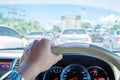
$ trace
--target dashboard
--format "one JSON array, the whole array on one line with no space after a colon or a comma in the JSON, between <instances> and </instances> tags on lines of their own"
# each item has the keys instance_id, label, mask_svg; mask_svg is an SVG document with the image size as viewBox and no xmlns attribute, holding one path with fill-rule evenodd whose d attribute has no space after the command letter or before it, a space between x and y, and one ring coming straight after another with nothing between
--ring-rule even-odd
<instances>
[{"instance_id":1,"label":"dashboard","mask_svg":"<svg viewBox=\"0 0 120 80\"><path fill-rule=\"evenodd\" d=\"M0 77L7 72L12 69L12 66L11 63L12 65L15 60L13 59L0 59Z\"/></svg>"},{"instance_id":2,"label":"dashboard","mask_svg":"<svg viewBox=\"0 0 120 80\"><path fill-rule=\"evenodd\" d=\"M9 71L11 60L9 61L4 60L0 60L0 76L1 76L7 72L8 71Z\"/></svg>"},{"instance_id":3,"label":"dashboard","mask_svg":"<svg viewBox=\"0 0 120 80\"><path fill-rule=\"evenodd\" d=\"M35 80L115 80L115 75L112 68L111 68L110 64L109 64L103 60L95 57L84 55L74 53L72 54L63 54L63 59L61 60L50 68L50 69L38 75ZM1 76L7 72L8 71L13 69L19 65L19 59L0 59L0 76Z\"/></svg>"},{"instance_id":4,"label":"dashboard","mask_svg":"<svg viewBox=\"0 0 120 80\"><path fill-rule=\"evenodd\" d=\"M51 67L50 69L45 72L42 73L38 75L36 80L115 80L115 78L114 73L112 69L108 63L100 59L94 57L82 55L76 54L68 54L70 55L66 54L68 55L63 55L63 59L56 64Z\"/></svg>"}]
</instances>

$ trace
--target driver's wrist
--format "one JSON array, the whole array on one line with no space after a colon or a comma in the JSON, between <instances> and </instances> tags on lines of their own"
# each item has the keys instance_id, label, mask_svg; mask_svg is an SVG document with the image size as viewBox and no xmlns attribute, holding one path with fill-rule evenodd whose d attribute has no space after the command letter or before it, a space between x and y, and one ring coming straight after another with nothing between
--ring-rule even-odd
<instances>
[{"instance_id":1,"label":"driver's wrist","mask_svg":"<svg viewBox=\"0 0 120 80\"><path fill-rule=\"evenodd\" d=\"M33 65L26 64L24 65L20 65L20 66L16 68L16 71L20 73L24 78L26 80L34 80L34 79L40 72L37 71L36 68L35 69Z\"/></svg>"}]
</instances>

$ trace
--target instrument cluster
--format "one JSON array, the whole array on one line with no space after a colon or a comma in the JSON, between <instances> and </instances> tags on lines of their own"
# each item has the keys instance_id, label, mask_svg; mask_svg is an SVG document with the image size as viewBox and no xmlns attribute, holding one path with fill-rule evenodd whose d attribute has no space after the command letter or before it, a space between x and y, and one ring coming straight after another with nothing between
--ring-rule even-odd
<instances>
[{"instance_id":1,"label":"instrument cluster","mask_svg":"<svg viewBox=\"0 0 120 80\"><path fill-rule=\"evenodd\" d=\"M50 69L46 72L45 72L43 80L109 80L109 78L107 72L102 68L98 66L91 66L87 68L86 69L83 65L75 64L71 64L69 65L64 68L57 66L55 66Z\"/></svg>"},{"instance_id":2,"label":"instrument cluster","mask_svg":"<svg viewBox=\"0 0 120 80\"><path fill-rule=\"evenodd\" d=\"M111 64L109 64L103 60L101 60L101 59L89 56L81 55L77 55L73 54L75 55L64 55L62 60L57 63L54 65L48 70L42 73L37 76L37 80L115 80L114 72L110 65Z\"/></svg>"}]
</instances>

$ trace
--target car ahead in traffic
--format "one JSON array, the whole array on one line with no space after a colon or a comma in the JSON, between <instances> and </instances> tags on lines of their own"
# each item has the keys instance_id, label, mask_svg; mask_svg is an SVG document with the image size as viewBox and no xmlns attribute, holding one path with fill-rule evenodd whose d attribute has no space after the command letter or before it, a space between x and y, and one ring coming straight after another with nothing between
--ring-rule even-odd
<instances>
[{"instance_id":1,"label":"car ahead in traffic","mask_svg":"<svg viewBox=\"0 0 120 80\"><path fill-rule=\"evenodd\" d=\"M32 32L27 35L29 36L26 36L26 40L27 39L29 43L31 43L35 40L42 40L40 39L45 38L45 32L41 31L37 32Z\"/></svg>"},{"instance_id":2,"label":"car ahead in traffic","mask_svg":"<svg viewBox=\"0 0 120 80\"><path fill-rule=\"evenodd\" d=\"M103 45L108 48L112 50L120 50L120 30L113 30L115 31L111 31L108 36L104 37Z\"/></svg>"},{"instance_id":3,"label":"car ahead in traffic","mask_svg":"<svg viewBox=\"0 0 120 80\"><path fill-rule=\"evenodd\" d=\"M107 29L101 28L99 29L95 29L92 35L91 36L93 42L103 42L103 39L107 31L105 30Z\"/></svg>"},{"instance_id":4,"label":"car ahead in traffic","mask_svg":"<svg viewBox=\"0 0 120 80\"><path fill-rule=\"evenodd\" d=\"M23 48L27 46L28 44L27 40L23 37L22 36L21 37L19 33L12 29L8 27L4 26L0 26L0 49L9 48Z\"/></svg>"},{"instance_id":5,"label":"car ahead in traffic","mask_svg":"<svg viewBox=\"0 0 120 80\"><path fill-rule=\"evenodd\" d=\"M93 42L102 42L103 40L103 35L101 35L97 32L95 32L91 35L92 41Z\"/></svg>"},{"instance_id":6,"label":"car ahead in traffic","mask_svg":"<svg viewBox=\"0 0 120 80\"><path fill-rule=\"evenodd\" d=\"M92 29L86 29L87 32L91 37L94 31L94 29L90 28Z\"/></svg>"},{"instance_id":7,"label":"car ahead in traffic","mask_svg":"<svg viewBox=\"0 0 120 80\"><path fill-rule=\"evenodd\" d=\"M54 34L51 32L38 31L36 32L32 32L27 35L29 36L26 36L26 38L28 41L28 43L31 43L35 40L40 40L44 38L46 38L54 42Z\"/></svg>"},{"instance_id":8,"label":"car ahead in traffic","mask_svg":"<svg viewBox=\"0 0 120 80\"><path fill-rule=\"evenodd\" d=\"M89 33L88 35L85 29L64 29L61 35L59 36L58 43L72 42L78 42L91 43L91 36L90 38Z\"/></svg>"}]
</instances>

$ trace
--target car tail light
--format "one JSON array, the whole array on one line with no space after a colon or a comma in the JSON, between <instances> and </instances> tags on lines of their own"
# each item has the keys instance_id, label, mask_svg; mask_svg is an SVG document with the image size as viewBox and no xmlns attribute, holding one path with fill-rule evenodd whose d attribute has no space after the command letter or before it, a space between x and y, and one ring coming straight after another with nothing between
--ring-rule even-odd
<instances>
[{"instance_id":1,"label":"car tail light","mask_svg":"<svg viewBox=\"0 0 120 80\"><path fill-rule=\"evenodd\" d=\"M24 39L29 40L29 38L27 37Z\"/></svg>"},{"instance_id":2,"label":"car tail light","mask_svg":"<svg viewBox=\"0 0 120 80\"><path fill-rule=\"evenodd\" d=\"M58 40L61 42L64 41L64 38L60 37Z\"/></svg>"},{"instance_id":3,"label":"car tail light","mask_svg":"<svg viewBox=\"0 0 120 80\"><path fill-rule=\"evenodd\" d=\"M117 37L117 42L120 42L120 37Z\"/></svg>"},{"instance_id":4,"label":"car tail light","mask_svg":"<svg viewBox=\"0 0 120 80\"><path fill-rule=\"evenodd\" d=\"M36 39L40 40L44 37L39 37Z\"/></svg>"},{"instance_id":5,"label":"car tail light","mask_svg":"<svg viewBox=\"0 0 120 80\"><path fill-rule=\"evenodd\" d=\"M59 42L65 42L66 41L66 37L62 36L61 35L58 39Z\"/></svg>"},{"instance_id":6,"label":"car tail light","mask_svg":"<svg viewBox=\"0 0 120 80\"><path fill-rule=\"evenodd\" d=\"M86 36L85 39L87 41L91 41L91 38L88 36Z\"/></svg>"}]
</instances>

